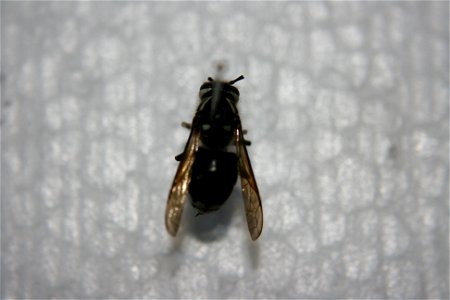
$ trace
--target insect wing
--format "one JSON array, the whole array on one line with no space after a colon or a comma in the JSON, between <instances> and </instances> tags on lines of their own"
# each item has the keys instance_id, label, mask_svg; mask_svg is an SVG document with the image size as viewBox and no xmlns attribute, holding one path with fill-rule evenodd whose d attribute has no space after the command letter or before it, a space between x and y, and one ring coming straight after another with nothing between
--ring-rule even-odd
<instances>
[{"instance_id":1,"label":"insect wing","mask_svg":"<svg viewBox=\"0 0 450 300\"><path fill-rule=\"evenodd\" d=\"M165 215L165 223L167 231L173 236L175 236L178 230L181 220L187 193L191 177L191 172L195 157L200 141L200 131L197 125L196 118L194 120L189 138L186 145L169 193Z\"/></svg>"},{"instance_id":2,"label":"insect wing","mask_svg":"<svg viewBox=\"0 0 450 300\"><path fill-rule=\"evenodd\" d=\"M243 132L240 122L235 132L235 136L240 176L244 203L248 227L252 240L256 240L261 234L263 225L263 214L261 201L258 189L252 168L243 136Z\"/></svg>"}]
</instances>

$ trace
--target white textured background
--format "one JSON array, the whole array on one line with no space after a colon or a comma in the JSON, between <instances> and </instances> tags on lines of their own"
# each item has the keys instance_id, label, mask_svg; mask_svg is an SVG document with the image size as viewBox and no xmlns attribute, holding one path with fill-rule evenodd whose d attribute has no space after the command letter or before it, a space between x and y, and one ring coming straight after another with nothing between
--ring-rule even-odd
<instances>
[{"instance_id":1,"label":"white textured background","mask_svg":"<svg viewBox=\"0 0 450 300\"><path fill-rule=\"evenodd\" d=\"M418 2L252 2L147 3L143 2L54 3L1 2L2 159L1 164L1 298L176 298L180 297L311 298L449 298L449 159L449 2ZM200 84L214 73L214 62L223 59L229 62L228 79L244 74L246 79L240 82L242 119L253 145L249 149L263 199L265 225L261 239L252 244L245 223L239 187L222 211L209 217L193 218L188 208L177 240L167 235L163 220L167 194L177 166L174 156L182 150L189 132L178 125L192 119Z\"/></svg>"}]
</instances>

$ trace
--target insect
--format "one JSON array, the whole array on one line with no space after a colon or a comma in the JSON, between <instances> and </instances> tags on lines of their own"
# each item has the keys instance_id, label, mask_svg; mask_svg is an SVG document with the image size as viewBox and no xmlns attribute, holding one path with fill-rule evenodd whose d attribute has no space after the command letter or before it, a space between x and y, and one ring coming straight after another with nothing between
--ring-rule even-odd
<instances>
[{"instance_id":1,"label":"insect","mask_svg":"<svg viewBox=\"0 0 450 300\"><path fill-rule=\"evenodd\" d=\"M237 105L239 98L239 91L233 84L245 78L242 75L231 81L214 80L210 77L201 86L199 92L200 103L191 124L183 123L182 125L190 130L190 134L183 152L175 157L179 165L169 193L165 215L165 223L167 230L172 236L176 235L180 224L187 193L191 195L191 204L201 214L218 210L231 194L239 173L248 227L252 240L256 240L261 234L263 223L263 214L261 201L257 185L246 147L250 142L244 139L244 133L238 112ZM235 146L235 151L230 151L231 146Z\"/></svg>"}]
</instances>

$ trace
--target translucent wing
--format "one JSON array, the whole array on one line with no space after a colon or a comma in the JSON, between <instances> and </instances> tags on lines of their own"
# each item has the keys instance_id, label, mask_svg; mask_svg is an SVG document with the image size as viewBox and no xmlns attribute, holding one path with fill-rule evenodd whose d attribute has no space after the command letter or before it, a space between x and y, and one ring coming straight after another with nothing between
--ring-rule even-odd
<instances>
[{"instance_id":1,"label":"translucent wing","mask_svg":"<svg viewBox=\"0 0 450 300\"><path fill-rule=\"evenodd\" d=\"M165 215L165 223L167 231L173 236L175 236L178 230L181 220L185 201L190 181L190 177L193 164L200 140L200 131L198 127L197 117L195 117L192 126L191 132L183 153L182 153L179 165L169 193Z\"/></svg>"},{"instance_id":2,"label":"translucent wing","mask_svg":"<svg viewBox=\"0 0 450 300\"><path fill-rule=\"evenodd\" d=\"M252 240L256 240L261 234L263 225L263 214L261 200L252 168L243 137L243 131L241 127L240 120L238 126L235 132L235 136L240 176L244 203L248 227Z\"/></svg>"}]
</instances>

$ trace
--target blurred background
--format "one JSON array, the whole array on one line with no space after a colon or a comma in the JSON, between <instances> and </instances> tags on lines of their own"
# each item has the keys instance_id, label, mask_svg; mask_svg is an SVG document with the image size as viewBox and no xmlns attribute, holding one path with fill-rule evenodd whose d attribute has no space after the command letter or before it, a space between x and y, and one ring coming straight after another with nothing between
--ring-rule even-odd
<instances>
[{"instance_id":1,"label":"blurred background","mask_svg":"<svg viewBox=\"0 0 450 300\"><path fill-rule=\"evenodd\" d=\"M449 298L449 22L449 2L331 2L20 2L1 2L1 298L314 298ZM196 218L188 203L178 238L169 237L164 226L164 213L168 191L178 164L173 157L181 152L190 133L179 124L193 120L200 84L213 74L218 61L227 62L226 78L247 77L235 85L241 90L240 113L252 146L248 148L263 200L264 230L258 242L252 242L247 230L239 183L221 212Z\"/></svg>"}]
</instances>

